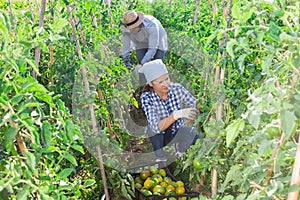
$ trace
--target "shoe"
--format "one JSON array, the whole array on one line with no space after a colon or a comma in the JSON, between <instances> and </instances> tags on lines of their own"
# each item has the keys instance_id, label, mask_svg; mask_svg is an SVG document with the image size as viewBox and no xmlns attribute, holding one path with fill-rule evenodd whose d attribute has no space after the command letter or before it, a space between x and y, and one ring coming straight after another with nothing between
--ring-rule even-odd
<instances>
[{"instance_id":1,"label":"shoe","mask_svg":"<svg viewBox=\"0 0 300 200\"><path fill-rule=\"evenodd\" d=\"M175 153L176 158L178 159L182 157L183 155L183 153L178 151Z\"/></svg>"}]
</instances>

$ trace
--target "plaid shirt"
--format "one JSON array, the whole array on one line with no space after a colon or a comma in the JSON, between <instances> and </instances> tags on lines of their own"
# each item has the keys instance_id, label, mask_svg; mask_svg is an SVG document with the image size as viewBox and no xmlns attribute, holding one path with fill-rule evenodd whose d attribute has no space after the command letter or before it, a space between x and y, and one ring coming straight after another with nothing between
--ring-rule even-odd
<instances>
[{"instance_id":1,"label":"plaid shirt","mask_svg":"<svg viewBox=\"0 0 300 200\"><path fill-rule=\"evenodd\" d=\"M190 92L185 89L182 85L175 83L171 83L169 88L167 100L165 101L158 96L154 91L148 92L143 93L141 97L142 108L145 112L147 118L148 124L153 131L158 134L160 133L162 134L166 133L164 131L160 131L158 124L162 119L166 118L170 115L176 110L180 110L184 104L186 107L194 107L195 102L195 98L191 94ZM172 134L176 133L178 129L184 125L184 120L180 119L172 123Z\"/></svg>"}]
</instances>

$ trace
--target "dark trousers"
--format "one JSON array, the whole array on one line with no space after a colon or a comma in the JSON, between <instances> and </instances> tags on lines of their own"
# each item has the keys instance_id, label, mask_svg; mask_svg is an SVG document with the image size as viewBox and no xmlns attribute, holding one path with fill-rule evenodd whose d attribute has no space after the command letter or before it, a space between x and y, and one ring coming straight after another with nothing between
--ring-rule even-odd
<instances>
[{"instance_id":1,"label":"dark trousers","mask_svg":"<svg viewBox=\"0 0 300 200\"><path fill-rule=\"evenodd\" d=\"M201 134L197 134L195 128L190 126L185 127L181 127L175 134L172 134L171 129L171 125L169 128L165 130L165 134L155 134L150 127L148 127L147 132L148 135L151 143L153 147L154 152L157 158L165 159L165 154L162 148L168 145L175 145L175 150L180 152L182 153L186 151L189 147L195 143L197 139L201 138Z\"/></svg>"},{"instance_id":2,"label":"dark trousers","mask_svg":"<svg viewBox=\"0 0 300 200\"><path fill-rule=\"evenodd\" d=\"M142 60L148 50L149 49L136 49L136 55L139 63L141 63ZM166 51L164 51L157 49L155 56L154 54L154 59L162 59L160 60L164 61L164 58ZM146 83L145 75L141 73L139 73L139 82L140 86L145 85Z\"/></svg>"},{"instance_id":3,"label":"dark trousers","mask_svg":"<svg viewBox=\"0 0 300 200\"><path fill-rule=\"evenodd\" d=\"M140 64L142 60L148 50L149 49L136 49L136 55L139 62ZM162 59L163 62L164 60L164 58L166 51L164 51L157 49L155 56L154 54L154 59Z\"/></svg>"}]
</instances>

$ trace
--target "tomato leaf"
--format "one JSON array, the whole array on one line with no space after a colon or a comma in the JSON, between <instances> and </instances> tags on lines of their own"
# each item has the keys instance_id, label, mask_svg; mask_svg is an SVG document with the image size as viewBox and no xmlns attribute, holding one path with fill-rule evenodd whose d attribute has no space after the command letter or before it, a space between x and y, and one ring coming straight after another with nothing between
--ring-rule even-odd
<instances>
[{"instance_id":1,"label":"tomato leaf","mask_svg":"<svg viewBox=\"0 0 300 200\"><path fill-rule=\"evenodd\" d=\"M75 157L72 155L68 153L65 154L67 155L63 156L74 165L77 166L77 162Z\"/></svg>"},{"instance_id":2,"label":"tomato leaf","mask_svg":"<svg viewBox=\"0 0 300 200\"><path fill-rule=\"evenodd\" d=\"M44 121L42 127L42 138L45 145L45 147L49 147L50 146L50 142L52 137L51 128L52 130L50 123L48 121Z\"/></svg>"},{"instance_id":3,"label":"tomato leaf","mask_svg":"<svg viewBox=\"0 0 300 200\"><path fill-rule=\"evenodd\" d=\"M291 112L286 110L284 110L280 112L280 117L282 124L282 130L285 134L288 139L291 135L293 131L294 125L295 127L296 119L297 119L294 114L294 113Z\"/></svg>"},{"instance_id":4,"label":"tomato leaf","mask_svg":"<svg viewBox=\"0 0 300 200\"><path fill-rule=\"evenodd\" d=\"M5 141L4 143L6 144L6 143L11 141L14 140L18 132L18 129L16 129L12 127L10 127L5 133L4 135Z\"/></svg>"},{"instance_id":5,"label":"tomato leaf","mask_svg":"<svg viewBox=\"0 0 300 200\"><path fill-rule=\"evenodd\" d=\"M245 123L246 122L242 119L237 119L234 123L230 124L226 129L227 134L226 135L226 146L229 147L229 146L238 135L239 132L244 129Z\"/></svg>"},{"instance_id":6,"label":"tomato leaf","mask_svg":"<svg viewBox=\"0 0 300 200\"><path fill-rule=\"evenodd\" d=\"M67 169L63 169L57 176L60 180L67 178L73 171L73 169L71 168L65 168Z\"/></svg>"},{"instance_id":7,"label":"tomato leaf","mask_svg":"<svg viewBox=\"0 0 300 200\"><path fill-rule=\"evenodd\" d=\"M233 50L234 45L238 45L237 41L232 39L227 43L226 49L228 53L231 57L233 59L235 59L235 56Z\"/></svg>"}]
</instances>

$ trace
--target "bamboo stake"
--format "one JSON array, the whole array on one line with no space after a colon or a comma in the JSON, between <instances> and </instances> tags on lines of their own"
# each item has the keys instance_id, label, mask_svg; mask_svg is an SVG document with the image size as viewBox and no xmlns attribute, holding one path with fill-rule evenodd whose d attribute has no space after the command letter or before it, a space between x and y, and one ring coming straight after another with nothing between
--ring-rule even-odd
<instances>
[{"instance_id":1,"label":"bamboo stake","mask_svg":"<svg viewBox=\"0 0 300 200\"><path fill-rule=\"evenodd\" d=\"M260 3L258 3L257 9L260 13L261 11ZM264 26L265 24L263 20L264 19L260 19L260 24Z\"/></svg>"},{"instance_id":2,"label":"bamboo stake","mask_svg":"<svg viewBox=\"0 0 300 200\"><path fill-rule=\"evenodd\" d=\"M215 79L214 84L217 88L220 82L223 84L224 82L225 72L226 66L222 66L224 67L221 69L220 64L219 65L221 56L220 51L218 54L218 61L216 66ZM217 172L215 169L213 169L212 174L212 195L216 195L217 193L217 177L218 173ZM229 16L230 10L229 8L232 3L232 0L230 0L224 8L223 10L223 14L226 20L229 21L230 17ZM222 107L223 102L221 101L222 102L218 102L216 114L216 119L219 121L223 120L222 119ZM224 44L222 43L226 43L226 38L229 36L225 33L223 37L223 41L222 39L219 44L220 46ZM226 52L224 51L223 51L222 58L223 60L226 56ZM218 154L218 151L216 151L215 154Z\"/></svg>"},{"instance_id":3,"label":"bamboo stake","mask_svg":"<svg viewBox=\"0 0 300 200\"><path fill-rule=\"evenodd\" d=\"M111 117L108 117L107 122L107 127L108 127L111 138L117 138L120 143L121 143L121 139L115 134L114 133L114 132L111 125L110 118ZM79 25L79 33L81 38L82 44L83 42L84 47L88 49L88 46L85 39L82 26L80 22ZM97 92L100 100L104 100L104 97L102 92L99 88ZM88 58L90 61L92 57L89 51L88 52ZM74 16L76 16L76 11L75 9L73 10Z\"/></svg>"},{"instance_id":4,"label":"bamboo stake","mask_svg":"<svg viewBox=\"0 0 300 200\"><path fill-rule=\"evenodd\" d=\"M108 4L108 15L111 16L112 15L111 8L111 0L104 0L104 4ZM113 26L112 21L110 21L110 28L114 27Z\"/></svg>"},{"instance_id":5,"label":"bamboo stake","mask_svg":"<svg viewBox=\"0 0 300 200\"><path fill-rule=\"evenodd\" d=\"M291 181L290 185L298 184L296 185L300 186L300 135L299 133L298 140L297 149L294 163L294 167L292 173ZM289 192L288 196L288 200L298 200L299 196L299 190L293 192Z\"/></svg>"},{"instance_id":6,"label":"bamboo stake","mask_svg":"<svg viewBox=\"0 0 300 200\"><path fill-rule=\"evenodd\" d=\"M220 63L221 55L219 51L218 55L218 59L217 64L215 67L215 75L214 86L217 88L219 84L220 80L220 73L221 69L219 63ZM214 168L212 171L212 184L211 189L212 195L216 195L217 193L217 180L218 173ZM216 112L216 116L217 120L221 120L222 112L222 103L220 102L218 102L218 104ZM216 151L215 153L217 156L218 152L218 151Z\"/></svg>"},{"instance_id":7,"label":"bamboo stake","mask_svg":"<svg viewBox=\"0 0 300 200\"><path fill-rule=\"evenodd\" d=\"M212 6L213 11L212 26L216 25L215 24L216 19L215 19L217 15L218 10L216 4L216 3L217 2L213 1Z\"/></svg>"},{"instance_id":8,"label":"bamboo stake","mask_svg":"<svg viewBox=\"0 0 300 200\"><path fill-rule=\"evenodd\" d=\"M9 5L10 13L13 17L14 18L12 7L11 2L12 1L8 0Z\"/></svg>"},{"instance_id":9,"label":"bamboo stake","mask_svg":"<svg viewBox=\"0 0 300 200\"><path fill-rule=\"evenodd\" d=\"M17 23L15 21L15 17L13 12L12 5L10 0L8 0L9 4L9 8L10 10L9 12L11 16L12 20L12 22L13 22L11 27L10 29L12 34L14 34L16 40L18 40L18 37L17 30L16 31L16 33L13 32L13 28L14 29L18 29L17 28Z\"/></svg>"},{"instance_id":10,"label":"bamboo stake","mask_svg":"<svg viewBox=\"0 0 300 200\"><path fill-rule=\"evenodd\" d=\"M48 47L49 51L49 57L50 57L49 61L49 65L52 66L54 62L54 48L52 45Z\"/></svg>"},{"instance_id":11,"label":"bamboo stake","mask_svg":"<svg viewBox=\"0 0 300 200\"><path fill-rule=\"evenodd\" d=\"M31 5L30 0L28 0L28 4L30 13L33 13Z\"/></svg>"},{"instance_id":12,"label":"bamboo stake","mask_svg":"<svg viewBox=\"0 0 300 200\"><path fill-rule=\"evenodd\" d=\"M25 151L26 153L27 149L27 148L25 144L22 136L20 132L21 131L19 131L16 136L16 140L20 151L22 156L26 157ZM14 129L18 129L18 125L16 123L15 124L11 118L8 120L11 125Z\"/></svg>"},{"instance_id":13,"label":"bamboo stake","mask_svg":"<svg viewBox=\"0 0 300 200\"><path fill-rule=\"evenodd\" d=\"M40 12L40 16L39 27L42 28L44 24L44 14L46 6L46 1L48 0L42 0L42 3ZM41 50L39 46L36 46L35 53L35 62L37 66L39 66L40 58ZM36 79L37 77L37 73L34 69L31 76Z\"/></svg>"},{"instance_id":14,"label":"bamboo stake","mask_svg":"<svg viewBox=\"0 0 300 200\"><path fill-rule=\"evenodd\" d=\"M102 151L99 143L96 147L98 155L99 162L101 173L103 185L104 186L105 196L106 200L109 200L109 196L106 178L104 166L103 161ZM72 29L72 34L73 38L76 43L76 47L78 55L81 60L83 60L82 54L79 42L77 38L76 33L75 23L73 19L71 10L69 6L67 4L67 9L70 14L69 19L70 17L70 22ZM87 107L89 107L90 115L91 115L92 125L94 134L97 135L98 133L98 131L96 119L94 111L93 104L91 104ZM85 66L82 66L81 70L82 72L83 80L86 92L86 96L89 96L90 94L89 84L88 81L87 76L87 72Z\"/></svg>"},{"instance_id":15,"label":"bamboo stake","mask_svg":"<svg viewBox=\"0 0 300 200\"><path fill-rule=\"evenodd\" d=\"M95 28L95 32L98 32L97 26L98 28L98 26L95 15L92 11L90 14L92 18L92 24L93 24Z\"/></svg>"},{"instance_id":16,"label":"bamboo stake","mask_svg":"<svg viewBox=\"0 0 300 200\"><path fill-rule=\"evenodd\" d=\"M285 139L285 135L284 132L281 131L281 121L279 121L279 127L281 134L280 141L279 143L275 148L272 154L271 159L273 159L273 163L270 166L267 171L267 175L264 181L265 186L266 185L269 184L273 171L273 169L275 174L276 159L278 155L280 149ZM275 85L277 88L281 86L280 85L278 81L277 82L276 80ZM278 117L280 114L281 113L278 113Z\"/></svg>"},{"instance_id":17,"label":"bamboo stake","mask_svg":"<svg viewBox=\"0 0 300 200\"><path fill-rule=\"evenodd\" d=\"M204 85L203 89L203 93L202 97L204 98L206 96L206 92L208 83L208 72L205 73Z\"/></svg>"},{"instance_id":18,"label":"bamboo stake","mask_svg":"<svg viewBox=\"0 0 300 200\"><path fill-rule=\"evenodd\" d=\"M202 0L198 0L196 3L196 7L194 17L193 24L196 24L199 14L199 9L200 1Z\"/></svg>"},{"instance_id":19,"label":"bamboo stake","mask_svg":"<svg viewBox=\"0 0 300 200\"><path fill-rule=\"evenodd\" d=\"M273 168L275 173L276 160L277 156L282 145L285 139L285 134L282 132L279 145L275 148L273 153L271 157L273 160L273 162L268 169L266 179L264 180L264 184L269 184L273 170ZM298 77L298 75L294 75L292 78L292 81L291 86L293 87L296 83L296 81ZM276 80L275 85L277 88L281 86L280 85L279 81L277 81ZM281 121L279 121L279 127L281 131ZM300 72L300 68L298 68L299 73Z\"/></svg>"}]
</instances>

